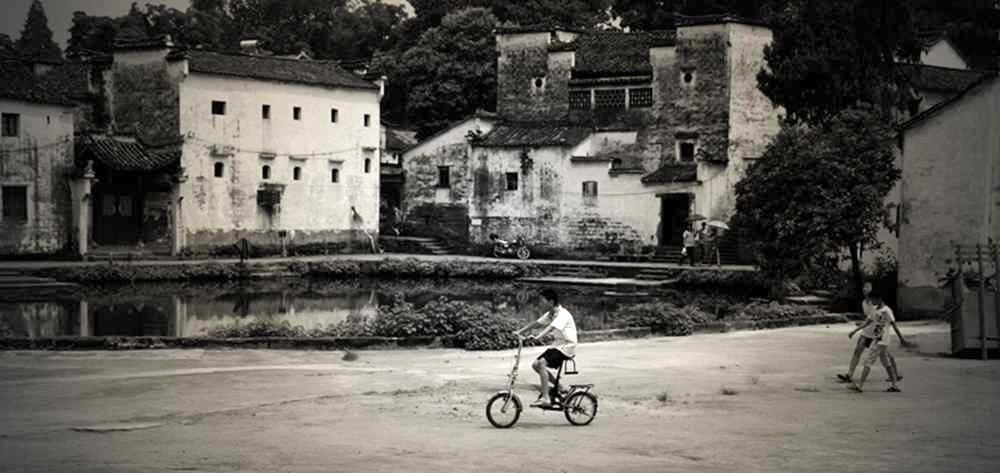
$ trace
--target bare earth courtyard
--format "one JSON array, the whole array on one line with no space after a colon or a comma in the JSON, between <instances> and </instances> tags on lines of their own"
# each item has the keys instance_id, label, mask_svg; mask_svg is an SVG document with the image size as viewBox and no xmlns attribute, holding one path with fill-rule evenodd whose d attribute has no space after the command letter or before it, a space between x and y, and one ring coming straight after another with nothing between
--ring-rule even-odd
<instances>
[{"instance_id":1,"label":"bare earth courtyard","mask_svg":"<svg viewBox=\"0 0 1000 473\"><path fill-rule=\"evenodd\" d=\"M561 415L527 408L514 429L491 428L484 416L484 401L502 386L514 352L467 352L454 350L362 351L356 361L343 361L341 352L271 351L0 352L0 433L1 471L477 471L528 471L545 459L545 471L786 471L790 472L893 471L907 472L998 471L1000 460L1000 363L945 358L949 327L937 322L902 323L902 330L920 345L907 351L893 345L904 378L901 394L884 393L884 372L877 367L865 394L851 393L833 377L845 368L853 341L847 340L848 324L583 344L578 353L580 374L571 381L593 383L601 404L596 420L587 427L571 427ZM535 399L528 375L518 393L527 402ZM530 371L528 360L542 349L528 349L521 370Z\"/></svg>"}]
</instances>

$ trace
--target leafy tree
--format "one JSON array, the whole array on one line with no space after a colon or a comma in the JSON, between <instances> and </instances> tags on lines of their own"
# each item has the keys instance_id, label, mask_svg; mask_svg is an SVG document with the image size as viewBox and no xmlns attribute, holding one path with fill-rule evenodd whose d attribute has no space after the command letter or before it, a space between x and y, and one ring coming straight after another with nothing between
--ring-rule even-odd
<instances>
[{"instance_id":1,"label":"leafy tree","mask_svg":"<svg viewBox=\"0 0 1000 473\"><path fill-rule=\"evenodd\" d=\"M421 117L418 126L418 135L424 137L460 118L473 113L476 109L493 105L496 99L496 72L495 39L492 32L497 23L497 18L485 8L468 8L451 13L443 18L440 26L426 31L415 45L403 54L399 67L400 75L406 78L405 86L408 91L407 114L412 117Z\"/></svg>"},{"instance_id":2,"label":"leafy tree","mask_svg":"<svg viewBox=\"0 0 1000 473\"><path fill-rule=\"evenodd\" d=\"M818 0L788 0L784 7L773 10L768 19L774 32L774 41L764 51L768 67L758 74L759 88L772 102L783 107L792 121L821 124L841 112L860 103L874 105L887 116L894 110L907 110L912 97L906 78L895 65L897 58L919 58L920 43L916 33L908 0L848 0L840 1Z\"/></svg>"},{"instance_id":3,"label":"leafy tree","mask_svg":"<svg viewBox=\"0 0 1000 473\"><path fill-rule=\"evenodd\" d=\"M66 51L70 56L86 51L105 52L111 52L116 31L114 21L108 17L102 17L90 16L81 11L76 11L73 15L69 38Z\"/></svg>"},{"instance_id":4,"label":"leafy tree","mask_svg":"<svg viewBox=\"0 0 1000 473\"><path fill-rule=\"evenodd\" d=\"M760 258L761 268L773 281L779 282L796 275L812 260L831 253L843 254L846 249L850 256L859 294L862 280L860 254L863 248L875 248L878 244L876 236L886 217L885 199L901 173L894 165L894 131L882 118L880 112L869 107L848 109L837 114L822 128L787 121L760 159L736 186L736 213L733 224L750 240L750 244Z\"/></svg>"},{"instance_id":5,"label":"leafy tree","mask_svg":"<svg viewBox=\"0 0 1000 473\"><path fill-rule=\"evenodd\" d=\"M48 25L44 9L40 0L34 0L29 8L28 14L20 37L16 44L16 49L22 55L29 58L62 60L62 51L52 38L52 32Z\"/></svg>"},{"instance_id":6,"label":"leafy tree","mask_svg":"<svg viewBox=\"0 0 1000 473\"><path fill-rule=\"evenodd\" d=\"M9 35L0 33L0 53L11 52L15 51L15 42L11 39Z\"/></svg>"}]
</instances>

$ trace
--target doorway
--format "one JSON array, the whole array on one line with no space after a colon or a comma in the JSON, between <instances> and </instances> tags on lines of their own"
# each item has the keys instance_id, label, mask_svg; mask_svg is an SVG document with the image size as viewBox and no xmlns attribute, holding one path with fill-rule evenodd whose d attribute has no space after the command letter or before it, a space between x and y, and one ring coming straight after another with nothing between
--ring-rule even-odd
<instances>
[{"instance_id":1,"label":"doorway","mask_svg":"<svg viewBox=\"0 0 1000 473\"><path fill-rule=\"evenodd\" d=\"M665 194L660 196L661 201L660 218L660 222L658 236L658 242L659 246L681 246L683 242L682 236L684 231L688 226L688 217L690 213L691 204L693 200L693 195L689 194Z\"/></svg>"}]
</instances>

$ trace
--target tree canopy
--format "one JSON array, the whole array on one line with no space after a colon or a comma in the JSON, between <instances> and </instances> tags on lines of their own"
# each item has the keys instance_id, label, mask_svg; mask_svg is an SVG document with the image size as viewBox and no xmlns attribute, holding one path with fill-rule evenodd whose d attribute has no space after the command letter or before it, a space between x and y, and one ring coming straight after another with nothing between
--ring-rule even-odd
<instances>
[{"instance_id":1,"label":"tree canopy","mask_svg":"<svg viewBox=\"0 0 1000 473\"><path fill-rule=\"evenodd\" d=\"M846 250L851 254L855 276L860 287L860 249L877 247L877 233L886 220L885 199L900 176L900 171L895 167L893 150L895 134L878 111L868 108L849 108L834 116L825 129L798 123L786 123L758 161L736 185L736 213L733 224L744 234L760 258L762 270L777 281L794 276L816 259L832 253L841 254Z\"/></svg>"},{"instance_id":2,"label":"tree canopy","mask_svg":"<svg viewBox=\"0 0 1000 473\"><path fill-rule=\"evenodd\" d=\"M16 49L22 56L38 59L62 60L62 51L52 38L52 32L48 25L48 20L40 0L34 0L31 4L19 39L16 44Z\"/></svg>"},{"instance_id":3,"label":"tree canopy","mask_svg":"<svg viewBox=\"0 0 1000 473\"><path fill-rule=\"evenodd\" d=\"M774 42L763 52L768 66L757 75L760 89L771 101L783 107L791 120L815 124L823 123L839 113L860 103L875 106L887 114L895 110L907 110L912 96L905 77L896 66L897 58L919 58L920 44L908 0L849 0L832 2L827 0L789 0L782 8L772 11L768 19L774 32Z\"/></svg>"}]
</instances>

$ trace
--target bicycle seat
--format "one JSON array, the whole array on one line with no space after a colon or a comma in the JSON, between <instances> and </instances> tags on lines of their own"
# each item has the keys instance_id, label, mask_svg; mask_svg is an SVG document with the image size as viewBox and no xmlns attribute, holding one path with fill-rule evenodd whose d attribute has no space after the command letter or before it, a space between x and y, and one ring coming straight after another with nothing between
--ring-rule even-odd
<instances>
[{"instance_id":1,"label":"bicycle seat","mask_svg":"<svg viewBox=\"0 0 1000 473\"><path fill-rule=\"evenodd\" d=\"M573 375L578 374L575 361L575 356L564 360L563 365L563 373L567 375Z\"/></svg>"}]
</instances>

